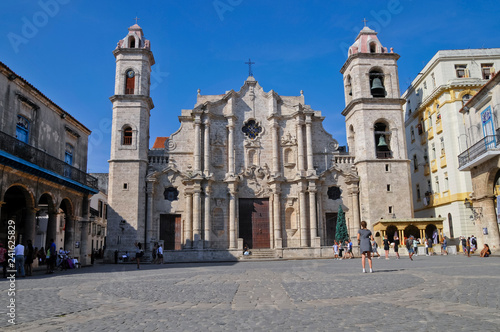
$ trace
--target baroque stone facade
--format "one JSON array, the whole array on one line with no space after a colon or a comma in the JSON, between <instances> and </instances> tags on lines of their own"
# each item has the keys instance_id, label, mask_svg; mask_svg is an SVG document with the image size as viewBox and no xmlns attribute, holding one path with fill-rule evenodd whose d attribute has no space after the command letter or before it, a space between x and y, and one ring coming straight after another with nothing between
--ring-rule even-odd
<instances>
[{"instance_id":1,"label":"baroque stone facade","mask_svg":"<svg viewBox=\"0 0 500 332\"><path fill-rule=\"evenodd\" d=\"M113 251L134 251L134 241L145 243L148 251L156 241L162 243L167 251L166 260L213 260L240 257L245 244L254 249L271 250L276 257L317 257L331 253L338 209L342 205L350 235L355 237L362 217L371 225L380 218L388 218L397 213L402 217L412 217L411 197L404 136L403 117L399 93L396 61L399 56L381 47L375 32L367 28L361 31L355 43L365 46L350 50L350 56L342 70L345 79L353 88L353 96L346 96L345 122L349 132L349 153L323 127L324 116L306 104L303 92L298 96L282 96L272 90L266 92L253 77L249 76L238 91L231 90L221 95L198 95L194 109L183 110L179 117L180 128L168 137L158 137L153 147L148 149L149 117L153 104L149 96L149 73L154 61L149 41L145 40L141 28L134 24L114 52L117 62L115 95L110 99L113 103L113 128L110 168L107 258L111 259ZM371 72L374 63L385 95L373 95ZM374 40L379 48L371 52L369 47ZM378 145L382 136L386 139L386 146Z\"/></svg>"}]
</instances>

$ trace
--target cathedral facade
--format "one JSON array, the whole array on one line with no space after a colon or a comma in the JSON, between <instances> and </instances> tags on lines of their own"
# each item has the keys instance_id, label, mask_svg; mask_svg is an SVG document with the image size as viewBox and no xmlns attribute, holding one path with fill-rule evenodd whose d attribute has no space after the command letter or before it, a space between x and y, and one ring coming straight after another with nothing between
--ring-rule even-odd
<instances>
[{"instance_id":1,"label":"cathedral facade","mask_svg":"<svg viewBox=\"0 0 500 332\"><path fill-rule=\"evenodd\" d=\"M324 116L306 104L302 91L299 96L282 96L272 90L266 92L251 74L238 91L231 90L221 95L198 95L194 108L182 111L179 117L180 128L168 137L158 137L152 148L148 148L150 112L154 105L149 95L150 73L154 60L149 41L145 39L141 28L137 24L129 28L128 36L119 41L114 53L116 60L116 76L115 95L110 98L113 104L112 142L110 164L107 257L111 258L114 252L134 252L134 242L144 243L147 253L155 243L161 243L167 251L165 259L173 261L214 260L234 259L240 257L244 246L269 252L273 257L318 257L331 254L339 206L344 210L349 234L355 237L361 220L366 220L370 226L381 219L412 217L409 163L406 153L404 126L396 64L399 56L381 45L375 32L365 27L358 36L341 71L344 76L346 99L345 117L348 136L348 153L323 127Z\"/></svg>"}]
</instances>

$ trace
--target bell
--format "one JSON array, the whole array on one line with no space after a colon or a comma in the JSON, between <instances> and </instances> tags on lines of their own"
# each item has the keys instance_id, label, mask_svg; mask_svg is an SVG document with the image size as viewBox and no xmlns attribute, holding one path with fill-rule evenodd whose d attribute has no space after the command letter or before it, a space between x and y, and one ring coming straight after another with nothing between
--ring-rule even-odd
<instances>
[{"instance_id":1,"label":"bell","mask_svg":"<svg viewBox=\"0 0 500 332\"><path fill-rule=\"evenodd\" d=\"M371 93L374 97L385 97L386 93L384 86L383 86L381 81L380 78L376 77L377 78L374 78L372 82Z\"/></svg>"},{"instance_id":2,"label":"bell","mask_svg":"<svg viewBox=\"0 0 500 332\"><path fill-rule=\"evenodd\" d=\"M387 144L385 140L384 136L380 136L379 141L377 146L380 147L387 147Z\"/></svg>"}]
</instances>

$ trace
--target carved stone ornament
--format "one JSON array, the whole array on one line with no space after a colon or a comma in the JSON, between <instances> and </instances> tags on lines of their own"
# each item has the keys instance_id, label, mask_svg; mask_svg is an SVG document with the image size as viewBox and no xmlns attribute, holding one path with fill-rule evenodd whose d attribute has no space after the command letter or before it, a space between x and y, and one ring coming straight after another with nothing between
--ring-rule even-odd
<instances>
[{"instance_id":1,"label":"carved stone ornament","mask_svg":"<svg viewBox=\"0 0 500 332\"><path fill-rule=\"evenodd\" d=\"M297 141L295 137L294 137L288 132L283 138L282 136L281 145L284 146L293 146L297 145Z\"/></svg>"},{"instance_id":2,"label":"carved stone ornament","mask_svg":"<svg viewBox=\"0 0 500 332\"><path fill-rule=\"evenodd\" d=\"M237 175L240 181L239 188L239 197L268 197L272 193L272 189L269 186L268 181L270 180L271 176L269 168L267 164L262 167L254 165L248 167Z\"/></svg>"},{"instance_id":3,"label":"carved stone ornament","mask_svg":"<svg viewBox=\"0 0 500 332\"><path fill-rule=\"evenodd\" d=\"M211 145L216 146L225 146L225 142L224 135L221 133L225 133L225 129L223 130L222 130L219 128L214 128L214 133L211 139Z\"/></svg>"},{"instance_id":4,"label":"carved stone ornament","mask_svg":"<svg viewBox=\"0 0 500 332\"><path fill-rule=\"evenodd\" d=\"M338 150L339 144L334 138L333 141L328 144L328 147L330 151L334 151Z\"/></svg>"},{"instance_id":5,"label":"carved stone ornament","mask_svg":"<svg viewBox=\"0 0 500 332\"><path fill-rule=\"evenodd\" d=\"M174 143L171 139L167 139L165 143L165 147L167 151L171 151L175 150L177 146L175 142Z\"/></svg>"}]
</instances>

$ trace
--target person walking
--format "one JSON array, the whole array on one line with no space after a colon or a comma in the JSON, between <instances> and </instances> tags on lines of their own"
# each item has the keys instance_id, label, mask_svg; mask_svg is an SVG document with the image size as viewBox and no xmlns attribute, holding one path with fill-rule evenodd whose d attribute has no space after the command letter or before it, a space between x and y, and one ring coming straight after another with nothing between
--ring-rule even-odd
<instances>
[{"instance_id":1,"label":"person walking","mask_svg":"<svg viewBox=\"0 0 500 332\"><path fill-rule=\"evenodd\" d=\"M388 260L389 260L389 251L390 245L387 235L384 236L383 245L384 243L385 259Z\"/></svg>"},{"instance_id":2,"label":"person walking","mask_svg":"<svg viewBox=\"0 0 500 332\"><path fill-rule=\"evenodd\" d=\"M348 243L348 250L350 257L350 259L354 258L353 251L353 244L351 240L349 238Z\"/></svg>"},{"instance_id":3,"label":"person walking","mask_svg":"<svg viewBox=\"0 0 500 332\"><path fill-rule=\"evenodd\" d=\"M21 277L25 277L24 260L24 255L25 247L20 243L18 243L15 248L15 265L17 273L17 275Z\"/></svg>"},{"instance_id":4,"label":"person walking","mask_svg":"<svg viewBox=\"0 0 500 332\"><path fill-rule=\"evenodd\" d=\"M399 252L398 253L400 242L399 238L396 233L394 237L394 251L396 255L397 259L400 259Z\"/></svg>"},{"instance_id":5,"label":"person walking","mask_svg":"<svg viewBox=\"0 0 500 332\"><path fill-rule=\"evenodd\" d=\"M466 241L466 248L467 256L470 257L471 245L471 241L469 236Z\"/></svg>"},{"instance_id":6,"label":"person walking","mask_svg":"<svg viewBox=\"0 0 500 332\"><path fill-rule=\"evenodd\" d=\"M333 248L334 258L335 259L339 260L339 247L337 241L334 240L334 243L332 247Z\"/></svg>"},{"instance_id":7,"label":"person walking","mask_svg":"<svg viewBox=\"0 0 500 332\"><path fill-rule=\"evenodd\" d=\"M32 267L34 255L34 249L31 240L27 240L27 245L25 249L25 267L26 275L28 276L32 276Z\"/></svg>"},{"instance_id":8,"label":"person walking","mask_svg":"<svg viewBox=\"0 0 500 332\"><path fill-rule=\"evenodd\" d=\"M135 242L136 251L136 255L137 269L140 269L140 259L143 255L143 253L142 246L140 242Z\"/></svg>"},{"instance_id":9,"label":"person walking","mask_svg":"<svg viewBox=\"0 0 500 332\"><path fill-rule=\"evenodd\" d=\"M413 242L414 256L418 256L418 248L419 240L418 240L414 238L413 237Z\"/></svg>"},{"instance_id":10,"label":"person walking","mask_svg":"<svg viewBox=\"0 0 500 332\"><path fill-rule=\"evenodd\" d=\"M152 250L152 254L153 264L156 264L157 262L157 257L158 247L158 243L155 243Z\"/></svg>"},{"instance_id":11,"label":"person walking","mask_svg":"<svg viewBox=\"0 0 500 332\"><path fill-rule=\"evenodd\" d=\"M447 248L447 240L445 236L443 237L443 241L441 245L441 255L448 255Z\"/></svg>"},{"instance_id":12,"label":"person walking","mask_svg":"<svg viewBox=\"0 0 500 332\"><path fill-rule=\"evenodd\" d=\"M378 252L378 245L376 241L374 239L372 242L372 257L376 257L374 256L377 255L377 259L380 259L380 254Z\"/></svg>"},{"instance_id":13,"label":"person walking","mask_svg":"<svg viewBox=\"0 0 500 332\"><path fill-rule=\"evenodd\" d=\"M414 238L412 234L406 241L406 247L408 251L410 260L414 261L412 257L414 253L413 246L413 240Z\"/></svg>"},{"instance_id":14,"label":"person walking","mask_svg":"<svg viewBox=\"0 0 500 332\"><path fill-rule=\"evenodd\" d=\"M373 272L372 267L372 257L371 259L372 248L371 243L374 239L371 231L367 229L367 225L366 221L361 221L361 228L358 232L357 239L360 246L363 273L366 273L365 266L365 259L368 259L369 267L370 268L369 272L371 273Z\"/></svg>"},{"instance_id":15,"label":"person walking","mask_svg":"<svg viewBox=\"0 0 500 332\"><path fill-rule=\"evenodd\" d=\"M161 244L159 244L157 251L157 256L158 264L163 264L163 249Z\"/></svg>"}]
</instances>

